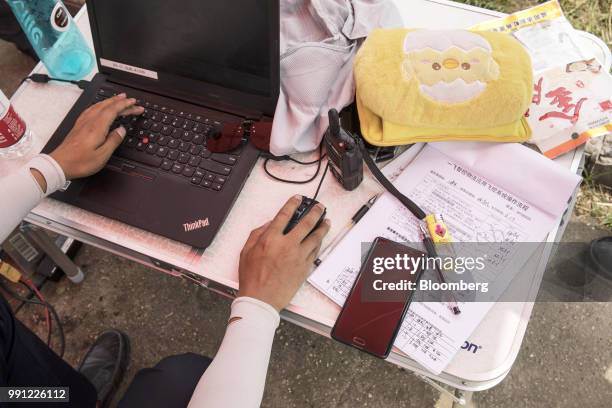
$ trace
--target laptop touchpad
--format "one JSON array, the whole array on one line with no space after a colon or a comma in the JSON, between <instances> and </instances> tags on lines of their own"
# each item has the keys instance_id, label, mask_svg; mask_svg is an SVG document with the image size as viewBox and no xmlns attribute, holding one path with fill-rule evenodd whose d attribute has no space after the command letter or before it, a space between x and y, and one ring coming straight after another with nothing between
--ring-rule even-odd
<instances>
[{"instance_id":1,"label":"laptop touchpad","mask_svg":"<svg viewBox=\"0 0 612 408\"><path fill-rule=\"evenodd\" d=\"M154 177L148 177L148 174L141 174L137 172L124 172L105 168L95 175L91 177L81 192L79 198L85 200L103 207L111 208L132 214L141 214L140 209L148 200L154 185L153 181Z\"/></svg>"}]
</instances>

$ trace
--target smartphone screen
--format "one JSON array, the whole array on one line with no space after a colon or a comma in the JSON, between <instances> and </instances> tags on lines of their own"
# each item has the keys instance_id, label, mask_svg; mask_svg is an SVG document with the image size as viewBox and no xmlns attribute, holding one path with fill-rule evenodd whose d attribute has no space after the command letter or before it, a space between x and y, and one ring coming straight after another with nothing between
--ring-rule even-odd
<instances>
[{"instance_id":1,"label":"smartphone screen","mask_svg":"<svg viewBox=\"0 0 612 408\"><path fill-rule=\"evenodd\" d=\"M387 239L379 237L374 242L363 264L331 333L332 338L382 358L386 358L391 350L395 338L400 327L419 279L422 272L421 264L410 260L425 257L425 253Z\"/></svg>"}]
</instances>

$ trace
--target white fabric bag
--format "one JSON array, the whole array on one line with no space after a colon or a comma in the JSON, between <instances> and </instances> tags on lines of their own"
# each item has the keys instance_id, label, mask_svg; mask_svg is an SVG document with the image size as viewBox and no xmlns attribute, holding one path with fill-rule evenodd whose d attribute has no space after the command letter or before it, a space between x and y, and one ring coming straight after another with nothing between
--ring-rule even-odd
<instances>
[{"instance_id":1,"label":"white fabric bag","mask_svg":"<svg viewBox=\"0 0 612 408\"><path fill-rule=\"evenodd\" d=\"M389 0L282 0L280 5L281 25L281 40L280 73L281 87L273 124L270 148L272 155L282 155L310 151L317 147L328 125L327 112L332 107L339 111L354 100L353 59L361 41L373 28L384 28L401 27L402 23L395 5Z\"/></svg>"}]
</instances>

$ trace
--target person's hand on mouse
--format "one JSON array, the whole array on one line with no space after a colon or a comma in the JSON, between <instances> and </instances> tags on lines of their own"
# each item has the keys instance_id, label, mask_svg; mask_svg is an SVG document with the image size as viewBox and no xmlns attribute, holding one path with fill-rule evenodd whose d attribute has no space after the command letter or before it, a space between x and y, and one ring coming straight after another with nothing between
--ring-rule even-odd
<instances>
[{"instance_id":1,"label":"person's hand on mouse","mask_svg":"<svg viewBox=\"0 0 612 408\"><path fill-rule=\"evenodd\" d=\"M89 107L78 118L73 128L61 144L50 154L57 162L63 170L67 179L85 177L93 174L102 169L115 149L121 144L126 133L126 129L121 126L111 131L110 126L118 116L139 115L144 112L144 108L135 105L136 100L132 98L127 98L125 94L120 94Z\"/></svg>"},{"instance_id":2,"label":"person's hand on mouse","mask_svg":"<svg viewBox=\"0 0 612 408\"><path fill-rule=\"evenodd\" d=\"M328 233L330 226L329 220L325 219L316 230L309 234L317 223L323 213L324 207L320 204L313 207L289 233L283 236L283 231L301 202L301 196L294 196L285 204L275 218L270 222L252 231L240 255L239 274L239 291L238 296L246 296L255 298L269 304L279 311L286 307L306 278L320 249L323 238Z\"/></svg>"}]
</instances>

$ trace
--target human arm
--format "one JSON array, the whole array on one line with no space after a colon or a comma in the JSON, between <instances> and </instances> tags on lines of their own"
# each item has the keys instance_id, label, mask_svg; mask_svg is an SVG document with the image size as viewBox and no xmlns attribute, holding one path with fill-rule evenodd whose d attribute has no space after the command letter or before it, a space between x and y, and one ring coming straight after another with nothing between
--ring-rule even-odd
<instances>
[{"instance_id":1,"label":"human arm","mask_svg":"<svg viewBox=\"0 0 612 408\"><path fill-rule=\"evenodd\" d=\"M232 303L231 313L224 338L216 356L199 381L188 407L257 407L261 403L274 334L279 322L279 312L288 304L307 276L319 251L322 240L329 230L329 221L325 220L315 231L308 235L323 213L323 208L319 206L312 209L293 230L286 235L282 233L291 216L301 201L300 197L292 197L271 222L253 231L246 243L240 257L238 298Z\"/></svg>"},{"instance_id":2,"label":"human arm","mask_svg":"<svg viewBox=\"0 0 612 408\"><path fill-rule=\"evenodd\" d=\"M126 130L120 127L109 133L110 126L118 115L137 115L143 113L143 108L135 106L135 100L127 98L124 93L92 106L83 112L77 120L73 128L59 147L49 155L38 154L17 171L0 179L0 193L3 198L0 202L2 213L0 220L0 242L2 242L27 214L45 197L64 186L67 179L83 177L93 174L103 167L116 147L122 142Z\"/></svg>"},{"instance_id":3,"label":"human arm","mask_svg":"<svg viewBox=\"0 0 612 408\"><path fill-rule=\"evenodd\" d=\"M0 219L0 243L4 241L9 234L19 223L46 195L62 187L66 180L62 168L48 155L37 155L15 173L0 179L0 191L3 197L1 201L2 215Z\"/></svg>"}]
</instances>

